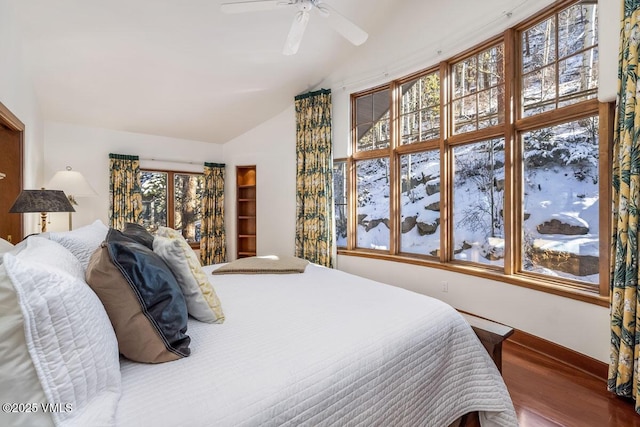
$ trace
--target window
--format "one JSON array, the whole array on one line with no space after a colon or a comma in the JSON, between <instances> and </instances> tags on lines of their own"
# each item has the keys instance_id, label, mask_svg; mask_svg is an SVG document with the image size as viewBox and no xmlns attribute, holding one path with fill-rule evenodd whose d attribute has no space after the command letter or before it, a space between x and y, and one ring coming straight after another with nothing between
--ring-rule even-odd
<instances>
[{"instance_id":1,"label":"window","mask_svg":"<svg viewBox=\"0 0 640 427\"><path fill-rule=\"evenodd\" d=\"M438 256L440 248L440 154L437 149L409 154L402 155L400 159L401 171L401 189L400 202L401 210L401 243L400 252L428 256Z\"/></svg>"},{"instance_id":2,"label":"window","mask_svg":"<svg viewBox=\"0 0 640 427\"><path fill-rule=\"evenodd\" d=\"M493 265L503 266L504 250L504 223L502 214L504 207L504 138L498 138L454 147L453 154L455 164L453 183L453 216L454 230L453 237L454 259Z\"/></svg>"},{"instance_id":3,"label":"window","mask_svg":"<svg viewBox=\"0 0 640 427\"><path fill-rule=\"evenodd\" d=\"M373 159L360 161L356 163L357 203L357 246L363 248L388 250L390 246L389 209L389 158L384 158Z\"/></svg>"},{"instance_id":4,"label":"window","mask_svg":"<svg viewBox=\"0 0 640 427\"><path fill-rule=\"evenodd\" d=\"M560 277L565 277L598 284L599 278L599 240L598 225L599 221L598 130L598 116L593 116L523 133L522 138L524 146L524 194L523 201L524 223L522 241L522 270Z\"/></svg>"},{"instance_id":5,"label":"window","mask_svg":"<svg viewBox=\"0 0 640 427\"><path fill-rule=\"evenodd\" d=\"M521 97L522 113L525 117L595 98L597 95L598 79L597 22L597 5L579 2L522 31L520 40L522 69L520 74L522 91Z\"/></svg>"},{"instance_id":6,"label":"window","mask_svg":"<svg viewBox=\"0 0 640 427\"><path fill-rule=\"evenodd\" d=\"M337 247L347 247L347 229L348 225L347 208L347 172L346 168L347 164L346 160L334 160L333 165L333 176L334 188L333 192L334 198L334 209L336 244Z\"/></svg>"},{"instance_id":7,"label":"window","mask_svg":"<svg viewBox=\"0 0 640 427\"><path fill-rule=\"evenodd\" d=\"M466 134L461 142L451 147L453 162L452 187L453 199L453 250L452 259L461 261L500 267L504 267L504 223L502 214L504 210L505 141L503 128L497 126L504 124L505 112L504 87L505 83L504 56L504 43L500 41L487 48L474 52L451 64L449 68L452 84L451 108L454 134ZM494 132L498 137L488 139L480 130Z\"/></svg>"},{"instance_id":8,"label":"window","mask_svg":"<svg viewBox=\"0 0 640 427\"><path fill-rule=\"evenodd\" d=\"M607 292L608 253L599 253L601 235L608 239L608 225L600 215L600 194L607 194L611 179L600 165L599 153L608 152L613 110L598 103L596 98L598 83L597 4L564 1L513 29L433 68L352 96L353 153L335 173L344 183L344 173L354 182L348 208L336 205L336 209L354 216L353 240L340 234L341 253L407 261L483 276L605 305Z\"/></svg>"},{"instance_id":9,"label":"window","mask_svg":"<svg viewBox=\"0 0 640 427\"><path fill-rule=\"evenodd\" d=\"M141 171L141 181L143 205L142 219L144 227L151 232L155 232L159 226L167 226L179 230L188 242L193 245L199 244L200 240L201 210L201 202L204 179L203 174L183 173L168 171Z\"/></svg>"},{"instance_id":10,"label":"window","mask_svg":"<svg viewBox=\"0 0 640 427\"><path fill-rule=\"evenodd\" d=\"M452 106L453 112L453 125L454 133L462 133L500 124L504 122L504 45L500 43L467 58L453 65L451 75L453 82Z\"/></svg>"},{"instance_id":11,"label":"window","mask_svg":"<svg viewBox=\"0 0 640 427\"><path fill-rule=\"evenodd\" d=\"M440 81L438 72L433 72L402 84L401 91L402 92L400 117L401 123L401 144L410 144L416 142L440 138Z\"/></svg>"},{"instance_id":12,"label":"window","mask_svg":"<svg viewBox=\"0 0 640 427\"><path fill-rule=\"evenodd\" d=\"M563 278L597 286L600 280L599 232L601 228L599 214L599 120L597 104L588 102L596 97L598 84L597 15L597 4L576 3L520 31L520 73L523 90L520 95L520 117L532 120L517 134L523 155L522 175L522 225L520 270L553 278ZM564 107L579 106L579 112ZM609 185L609 178L604 179L605 184ZM552 115L543 113L551 111Z\"/></svg>"},{"instance_id":13,"label":"window","mask_svg":"<svg viewBox=\"0 0 640 427\"><path fill-rule=\"evenodd\" d=\"M364 95L358 98L356 111L355 126L358 151L365 151L390 147L390 115L389 111L390 101L390 89L383 89L369 94Z\"/></svg>"}]
</instances>

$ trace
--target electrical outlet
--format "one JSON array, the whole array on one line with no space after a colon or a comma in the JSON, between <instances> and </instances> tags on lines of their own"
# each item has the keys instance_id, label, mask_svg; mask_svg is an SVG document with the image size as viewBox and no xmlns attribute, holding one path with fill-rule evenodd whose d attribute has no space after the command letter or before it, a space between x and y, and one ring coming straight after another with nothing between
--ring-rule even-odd
<instances>
[{"instance_id":1,"label":"electrical outlet","mask_svg":"<svg viewBox=\"0 0 640 427\"><path fill-rule=\"evenodd\" d=\"M441 282L442 288L442 292L448 292L448 283L447 281L443 281Z\"/></svg>"}]
</instances>

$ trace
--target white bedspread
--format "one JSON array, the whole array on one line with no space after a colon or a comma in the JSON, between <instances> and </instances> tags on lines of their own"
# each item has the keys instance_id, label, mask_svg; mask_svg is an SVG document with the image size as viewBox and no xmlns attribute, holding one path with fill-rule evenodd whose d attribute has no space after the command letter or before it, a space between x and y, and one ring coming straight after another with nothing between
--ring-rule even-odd
<instances>
[{"instance_id":1,"label":"white bedspread","mask_svg":"<svg viewBox=\"0 0 640 427\"><path fill-rule=\"evenodd\" d=\"M303 274L281 275L224 275L209 276L221 300L226 318L225 324L213 325L190 320L188 333L192 339L192 355L185 359L158 365L146 365L121 360L122 394L117 413L117 426L300 426L446 426L465 413L480 410L482 426L516 426L517 422L510 398L497 369L465 320L449 306L435 299L337 271L310 265Z\"/></svg>"}]
</instances>

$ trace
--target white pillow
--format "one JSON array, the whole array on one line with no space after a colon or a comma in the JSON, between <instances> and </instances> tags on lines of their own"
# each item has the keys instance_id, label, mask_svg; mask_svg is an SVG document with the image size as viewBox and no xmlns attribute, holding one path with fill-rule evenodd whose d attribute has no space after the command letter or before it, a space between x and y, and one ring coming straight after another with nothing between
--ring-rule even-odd
<instances>
[{"instance_id":1,"label":"white pillow","mask_svg":"<svg viewBox=\"0 0 640 427\"><path fill-rule=\"evenodd\" d=\"M57 426L115 425L115 413L121 390L118 347L114 331L99 299L86 283L76 278L23 257L22 253L17 256L7 252L4 256L4 266L16 292L24 321L24 332L27 348L48 403L62 403L62 411L55 411L50 414Z\"/></svg>"},{"instance_id":2,"label":"white pillow","mask_svg":"<svg viewBox=\"0 0 640 427\"><path fill-rule=\"evenodd\" d=\"M105 239L108 231L108 227L98 219L93 223L71 231L63 232L49 232L49 238L59 243L70 251L79 259L83 269L86 271L90 258L93 253Z\"/></svg>"},{"instance_id":3,"label":"white pillow","mask_svg":"<svg viewBox=\"0 0 640 427\"><path fill-rule=\"evenodd\" d=\"M42 265L43 267L53 269L59 272L68 274L80 280L84 281L84 270L77 257L66 248L60 244L52 240L37 236L30 236L26 241L26 248L21 251L19 257L22 260L31 261Z\"/></svg>"},{"instance_id":4,"label":"white pillow","mask_svg":"<svg viewBox=\"0 0 640 427\"><path fill-rule=\"evenodd\" d=\"M10 278L7 275L0 255L0 402L14 403L25 402L40 404L48 402L46 398L27 348L24 327L24 321L16 293ZM39 411L35 413L19 412L8 412L0 411L0 425L5 426L23 427L32 426L53 426L53 421L49 414Z\"/></svg>"},{"instance_id":5,"label":"white pillow","mask_svg":"<svg viewBox=\"0 0 640 427\"><path fill-rule=\"evenodd\" d=\"M224 323L224 316L220 302L214 290L201 266L197 256L188 243L178 231L165 227L159 227L153 242L153 251L161 257L168 265L179 284L187 304L188 313L198 320L209 323Z\"/></svg>"},{"instance_id":6,"label":"white pillow","mask_svg":"<svg viewBox=\"0 0 640 427\"><path fill-rule=\"evenodd\" d=\"M4 253L8 252L13 249L14 245L6 240L0 238L0 258Z\"/></svg>"}]
</instances>

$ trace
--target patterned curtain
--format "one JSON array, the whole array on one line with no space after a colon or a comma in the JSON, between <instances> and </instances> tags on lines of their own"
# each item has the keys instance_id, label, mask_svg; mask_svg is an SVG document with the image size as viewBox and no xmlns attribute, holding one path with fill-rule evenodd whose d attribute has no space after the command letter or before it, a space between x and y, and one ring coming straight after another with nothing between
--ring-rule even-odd
<instances>
[{"instance_id":1,"label":"patterned curtain","mask_svg":"<svg viewBox=\"0 0 640 427\"><path fill-rule=\"evenodd\" d=\"M639 271L638 266L638 225L640 202L640 115L640 106L637 92L640 88L637 84L639 67L640 27L640 0L625 0L621 36L621 47L619 56L618 91L615 120L613 147L613 199L610 303L611 307L611 354L608 379L608 389L618 395L634 398L636 402L636 412L640 413L638 394L640 390L638 378L640 343L640 326L638 292Z\"/></svg>"},{"instance_id":2,"label":"patterned curtain","mask_svg":"<svg viewBox=\"0 0 640 427\"><path fill-rule=\"evenodd\" d=\"M227 261L224 217L224 202L225 168L225 164L204 163L204 184L202 204L202 215L200 249L201 263L207 265L221 263Z\"/></svg>"},{"instance_id":3,"label":"patterned curtain","mask_svg":"<svg viewBox=\"0 0 640 427\"><path fill-rule=\"evenodd\" d=\"M333 201L331 103L331 90L322 90L298 96L295 99L297 141L296 145L297 161L296 188L296 224L295 247L296 256L327 267L333 267Z\"/></svg>"},{"instance_id":4,"label":"patterned curtain","mask_svg":"<svg viewBox=\"0 0 640 427\"><path fill-rule=\"evenodd\" d=\"M119 229L123 229L125 222L139 223L142 210L142 199L140 175L139 160L139 156L134 156L114 154L109 153L110 165L110 185L109 189L110 201L109 221L112 228Z\"/></svg>"}]
</instances>

